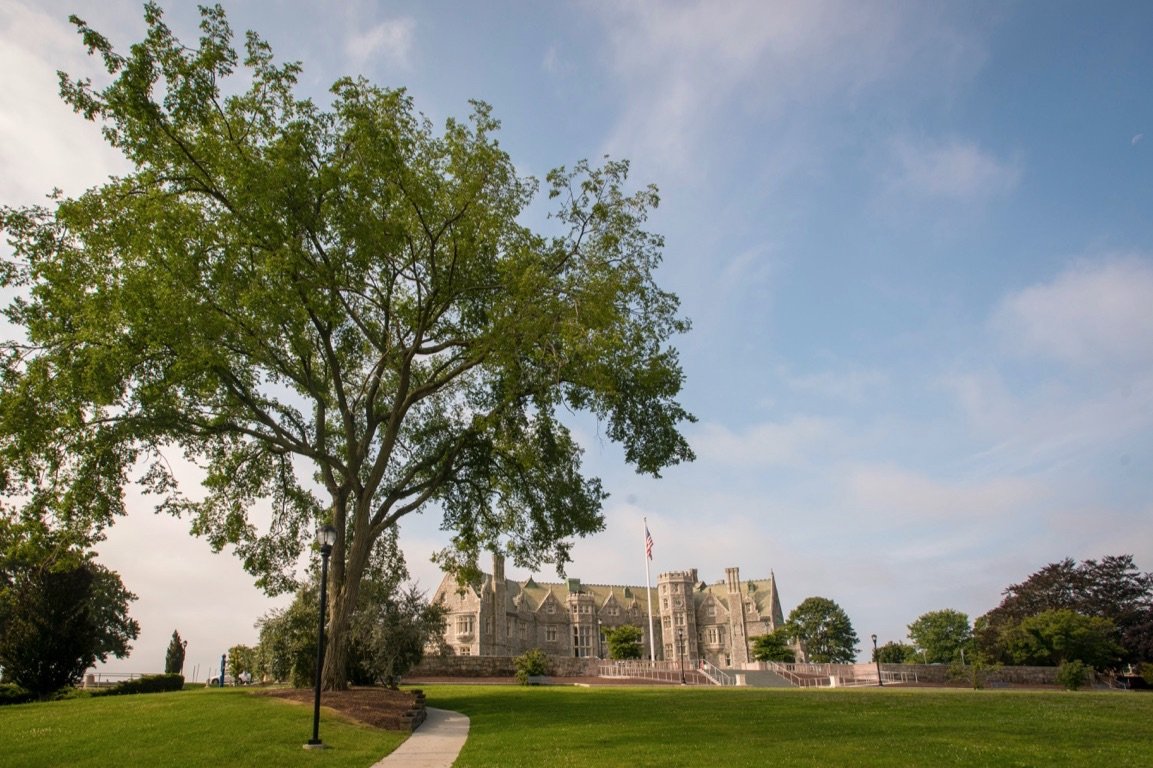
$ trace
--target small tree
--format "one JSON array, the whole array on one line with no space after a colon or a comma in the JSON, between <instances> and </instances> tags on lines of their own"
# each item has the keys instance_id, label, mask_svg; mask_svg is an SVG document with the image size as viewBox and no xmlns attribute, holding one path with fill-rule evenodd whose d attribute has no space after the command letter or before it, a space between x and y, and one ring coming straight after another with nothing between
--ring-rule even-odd
<instances>
[{"instance_id":1,"label":"small tree","mask_svg":"<svg viewBox=\"0 0 1153 768\"><path fill-rule=\"evenodd\" d=\"M972 632L968 617L965 613L950 609L926 612L908 626L908 633L917 651L917 658L924 663L949 663L960 659L963 650L971 644Z\"/></svg>"},{"instance_id":2,"label":"small tree","mask_svg":"<svg viewBox=\"0 0 1153 768\"><path fill-rule=\"evenodd\" d=\"M615 660L626 660L642 658L641 642L643 638L643 630L639 627L633 625L625 624L617 627L604 629L604 633L607 641L609 652L609 658Z\"/></svg>"},{"instance_id":3,"label":"small tree","mask_svg":"<svg viewBox=\"0 0 1153 768\"><path fill-rule=\"evenodd\" d=\"M808 662L823 663L849 663L855 658L859 639L846 613L832 600L822 597L809 597L791 612L786 623L788 635L800 641Z\"/></svg>"},{"instance_id":4,"label":"small tree","mask_svg":"<svg viewBox=\"0 0 1153 768\"><path fill-rule=\"evenodd\" d=\"M1082 662L1078 660L1073 660L1061 664L1057 673L1057 682L1063 686L1066 690L1076 690L1083 686L1087 680L1090 672L1089 668Z\"/></svg>"},{"instance_id":5,"label":"small tree","mask_svg":"<svg viewBox=\"0 0 1153 768\"><path fill-rule=\"evenodd\" d=\"M890 641L876 649L871 661L892 664L911 663L917 661L916 649L912 644Z\"/></svg>"},{"instance_id":6,"label":"small tree","mask_svg":"<svg viewBox=\"0 0 1153 768\"><path fill-rule=\"evenodd\" d=\"M233 678L236 684L246 683L245 676L251 679L251 675L257 667L257 653L255 648L244 645L236 645L229 648L227 655L227 662L228 672Z\"/></svg>"},{"instance_id":7,"label":"small tree","mask_svg":"<svg viewBox=\"0 0 1153 768\"><path fill-rule=\"evenodd\" d=\"M288 682L294 687L307 687L313 683L315 675L316 645L316 625L319 600L316 584L312 583L301 587L292 603L286 608L273 610L261 617L256 623L260 633L256 659L258 675L280 682Z\"/></svg>"},{"instance_id":8,"label":"small tree","mask_svg":"<svg viewBox=\"0 0 1153 768\"><path fill-rule=\"evenodd\" d=\"M796 659L795 653L788 641L788 632L782 628L777 630L772 633L752 638L753 658L759 661L768 661L784 663L793 663Z\"/></svg>"},{"instance_id":9,"label":"small tree","mask_svg":"<svg viewBox=\"0 0 1153 768\"><path fill-rule=\"evenodd\" d=\"M165 674L182 674L185 657L187 641L182 640L178 632L174 630L171 640L167 649L165 663Z\"/></svg>"},{"instance_id":10,"label":"small tree","mask_svg":"<svg viewBox=\"0 0 1153 768\"><path fill-rule=\"evenodd\" d=\"M422 660L426 646L443 635L447 610L441 602L430 603L414 583L372 600L373 583L369 582L365 604L359 609L350 634L355 649L350 655L350 661L357 664L368 682L380 682L392 688L397 687L400 679Z\"/></svg>"},{"instance_id":11,"label":"small tree","mask_svg":"<svg viewBox=\"0 0 1153 768\"><path fill-rule=\"evenodd\" d=\"M526 685L530 682L530 678L543 676L549 674L549 661L547 656L541 649L532 649L514 659L514 664L516 672L516 678L522 685Z\"/></svg>"}]
</instances>

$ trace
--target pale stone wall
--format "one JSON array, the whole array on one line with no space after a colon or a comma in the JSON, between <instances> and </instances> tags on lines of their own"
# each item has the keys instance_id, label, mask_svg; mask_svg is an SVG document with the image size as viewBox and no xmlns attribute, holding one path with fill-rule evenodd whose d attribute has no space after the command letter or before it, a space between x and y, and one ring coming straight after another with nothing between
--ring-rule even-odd
<instances>
[{"instance_id":1,"label":"pale stone wall","mask_svg":"<svg viewBox=\"0 0 1153 768\"><path fill-rule=\"evenodd\" d=\"M1021 685L1057 685L1057 667L1004 666L999 668L990 668L985 671L986 685L997 682ZM919 682L938 684L957 682L949 678L950 665L940 664L928 665L922 664L881 664L882 670L899 673L903 672L916 675Z\"/></svg>"},{"instance_id":2,"label":"pale stone wall","mask_svg":"<svg viewBox=\"0 0 1153 768\"><path fill-rule=\"evenodd\" d=\"M514 657L502 656L426 656L418 666L408 674L413 677L515 677ZM596 676L601 660L571 657L550 657L550 675L558 677L577 677Z\"/></svg>"}]
</instances>

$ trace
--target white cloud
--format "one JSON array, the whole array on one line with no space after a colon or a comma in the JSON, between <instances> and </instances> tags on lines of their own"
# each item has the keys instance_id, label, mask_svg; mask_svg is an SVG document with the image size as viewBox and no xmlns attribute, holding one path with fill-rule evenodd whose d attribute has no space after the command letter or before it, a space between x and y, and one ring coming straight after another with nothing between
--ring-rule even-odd
<instances>
[{"instance_id":1,"label":"white cloud","mask_svg":"<svg viewBox=\"0 0 1153 768\"><path fill-rule=\"evenodd\" d=\"M858 466L850 472L847 481L848 498L846 503L853 508L875 514L889 525L902 521L955 520L971 520L997 518L1019 513L1023 506L1042 497L1045 491L1039 484L1019 478L1005 477L975 482L942 482L896 466L866 466Z\"/></svg>"},{"instance_id":2,"label":"white cloud","mask_svg":"<svg viewBox=\"0 0 1153 768\"><path fill-rule=\"evenodd\" d=\"M836 433L835 427L827 420L813 417L799 416L783 423L760 423L738 432L718 424L703 424L691 437L692 446L702 460L716 462L725 466L743 468L798 464L831 442Z\"/></svg>"},{"instance_id":3,"label":"white cloud","mask_svg":"<svg viewBox=\"0 0 1153 768\"><path fill-rule=\"evenodd\" d=\"M92 76L99 82L94 61L88 57L72 26L61 17L15 3L0 4L0 169L0 199L7 204L41 203L54 186L75 195L126 167L119 155L103 144L98 127L75 114L59 98L56 70L65 70L78 77Z\"/></svg>"},{"instance_id":4,"label":"white cloud","mask_svg":"<svg viewBox=\"0 0 1153 768\"><path fill-rule=\"evenodd\" d=\"M889 376L883 371L872 369L855 369L843 371L826 371L809 374L792 374L783 369L778 369L778 376L795 392L815 395L829 399L852 403L864 402L870 395L887 386L889 382Z\"/></svg>"},{"instance_id":5,"label":"white cloud","mask_svg":"<svg viewBox=\"0 0 1153 768\"><path fill-rule=\"evenodd\" d=\"M1153 261L1136 257L1116 257L1078 262L1050 281L1027 288L1005 298L992 316L991 328L1003 347L1017 354L1056 361L1075 366L1109 366L1126 369L1153 366Z\"/></svg>"},{"instance_id":6,"label":"white cloud","mask_svg":"<svg viewBox=\"0 0 1153 768\"><path fill-rule=\"evenodd\" d=\"M361 67L373 59L382 59L388 64L406 71L412 68L412 54L416 25L415 19L410 18L401 18L384 21L363 32L351 35L346 41L345 51L354 66Z\"/></svg>"},{"instance_id":7,"label":"white cloud","mask_svg":"<svg viewBox=\"0 0 1153 768\"><path fill-rule=\"evenodd\" d=\"M943 142L916 142L906 139L900 139L893 142L891 149L892 168L888 182L891 191L914 196L926 196L961 201L977 201L1011 192L1017 185L1022 174L1016 161L999 159L971 142L956 139Z\"/></svg>"},{"instance_id":8,"label":"white cloud","mask_svg":"<svg viewBox=\"0 0 1153 768\"><path fill-rule=\"evenodd\" d=\"M939 16L908 7L827 0L800 2L766 2L759 0L672 3L646 2L596 4L610 40L613 67L624 96L625 111L609 144L611 150L636 157L641 152L670 169L691 166L699 172L702 145L724 135L731 124L746 124L751 116L806 124L809 137L825 117L823 107L856 102L874 87L894 79L918 81L921 93L940 94L959 74L978 68L985 58L980 48L954 31ZM768 151L762 143L756 152Z\"/></svg>"}]
</instances>

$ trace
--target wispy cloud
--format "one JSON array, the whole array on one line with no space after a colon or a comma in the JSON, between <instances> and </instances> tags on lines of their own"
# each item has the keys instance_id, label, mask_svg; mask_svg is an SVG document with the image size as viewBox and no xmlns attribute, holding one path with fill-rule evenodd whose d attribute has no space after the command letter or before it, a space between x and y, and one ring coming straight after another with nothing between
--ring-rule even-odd
<instances>
[{"instance_id":1,"label":"wispy cloud","mask_svg":"<svg viewBox=\"0 0 1153 768\"><path fill-rule=\"evenodd\" d=\"M743 468L798 464L817 453L834 440L837 430L832 422L821 418L798 416L782 423L770 422L755 424L741 431L736 431L719 424L703 424L692 436L691 441L702 460L714 462L724 466Z\"/></svg>"},{"instance_id":2,"label":"wispy cloud","mask_svg":"<svg viewBox=\"0 0 1153 768\"><path fill-rule=\"evenodd\" d=\"M853 469L847 479L847 504L856 509L881 515L888 525L911 521L925 522L930 520L987 519L1019 512L1022 506L1043 497L1046 491L1040 484L1019 478L1005 477L972 482L935 480L924 475L896 466L866 466Z\"/></svg>"},{"instance_id":3,"label":"wispy cloud","mask_svg":"<svg viewBox=\"0 0 1153 768\"><path fill-rule=\"evenodd\" d=\"M681 168L699 159L702 148L737 122L758 119L815 126L827 118L827 110L862 98L874 88L896 79L908 82L915 71L921 93L937 93L984 61L981 47L957 32L938 15L926 14L914 8L836 0L804 2L766 2L762 0L698 1L673 4L653 1L594 4L609 36L612 65L626 106L609 146L633 157L642 152L668 167ZM758 152L765 151L764 136Z\"/></svg>"},{"instance_id":4,"label":"wispy cloud","mask_svg":"<svg viewBox=\"0 0 1153 768\"><path fill-rule=\"evenodd\" d=\"M410 70L412 66L412 52L417 22L411 18L399 18L383 21L365 31L352 34L346 41L345 51L354 66L361 67L375 59L381 59L391 66L404 70Z\"/></svg>"},{"instance_id":5,"label":"wispy cloud","mask_svg":"<svg viewBox=\"0 0 1153 768\"><path fill-rule=\"evenodd\" d=\"M59 99L56 71L61 68L77 77L92 76L99 82L98 64L87 56L72 27L59 17L15 3L2 3L0 7L0 70L6 74L0 78L0 166L0 199L9 204L41 203L54 186L76 195L87 187L101 182L111 173L126 167L119 155L99 141L99 127L75 114Z\"/></svg>"},{"instance_id":6,"label":"wispy cloud","mask_svg":"<svg viewBox=\"0 0 1153 768\"><path fill-rule=\"evenodd\" d=\"M1021 170L1017 161L1000 159L970 141L956 139L945 141L915 141L907 139L897 139L891 145L891 169L887 177L890 191L909 196L923 196L960 201L975 202L1005 194L1013 190L1019 183Z\"/></svg>"},{"instance_id":7,"label":"wispy cloud","mask_svg":"<svg viewBox=\"0 0 1153 768\"><path fill-rule=\"evenodd\" d=\"M1074 366L1110 365L1127 368L1153 366L1153 264L1153 260L1134 256L1118 256L1077 262L1050 281L1026 288L1005 298L994 313L990 326L1003 347L1015 354L1057 361Z\"/></svg>"}]
</instances>

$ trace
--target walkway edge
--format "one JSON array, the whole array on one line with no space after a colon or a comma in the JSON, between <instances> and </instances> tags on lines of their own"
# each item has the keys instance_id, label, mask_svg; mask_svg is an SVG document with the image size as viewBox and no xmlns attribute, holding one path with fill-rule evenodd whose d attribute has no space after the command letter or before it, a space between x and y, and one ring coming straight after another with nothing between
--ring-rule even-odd
<instances>
[{"instance_id":1,"label":"walkway edge","mask_svg":"<svg viewBox=\"0 0 1153 768\"><path fill-rule=\"evenodd\" d=\"M450 768L467 740L470 726L470 719L461 713L428 707L426 711L426 719L407 740L394 751L373 765L372 768Z\"/></svg>"}]
</instances>

